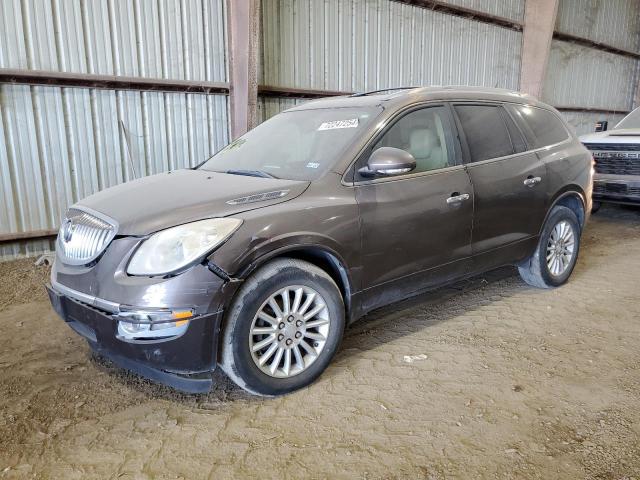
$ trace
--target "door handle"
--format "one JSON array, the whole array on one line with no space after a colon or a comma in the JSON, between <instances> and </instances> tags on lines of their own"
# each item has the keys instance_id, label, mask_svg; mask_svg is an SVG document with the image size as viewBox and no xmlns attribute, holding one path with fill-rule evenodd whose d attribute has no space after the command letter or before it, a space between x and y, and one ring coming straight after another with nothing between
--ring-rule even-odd
<instances>
[{"instance_id":1,"label":"door handle","mask_svg":"<svg viewBox=\"0 0 640 480\"><path fill-rule=\"evenodd\" d=\"M469 199L470 195L466 193L464 194L459 194L455 191L450 197L446 199L446 203L450 205L460 203Z\"/></svg>"},{"instance_id":2,"label":"door handle","mask_svg":"<svg viewBox=\"0 0 640 480\"><path fill-rule=\"evenodd\" d=\"M538 177L528 176L523 182L525 186L532 187L536 185L542 181L541 177Z\"/></svg>"}]
</instances>

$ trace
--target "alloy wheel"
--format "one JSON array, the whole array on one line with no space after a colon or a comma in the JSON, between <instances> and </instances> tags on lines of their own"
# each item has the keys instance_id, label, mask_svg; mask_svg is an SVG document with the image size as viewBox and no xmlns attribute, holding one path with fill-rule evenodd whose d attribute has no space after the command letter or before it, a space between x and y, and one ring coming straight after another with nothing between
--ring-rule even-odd
<instances>
[{"instance_id":1,"label":"alloy wheel","mask_svg":"<svg viewBox=\"0 0 640 480\"><path fill-rule=\"evenodd\" d=\"M555 276L559 276L566 272L571 264L574 255L575 245L575 241L573 229L569 222L562 220L556 224L551 232L548 242L546 252L546 256L547 266L550 273Z\"/></svg>"},{"instance_id":2,"label":"alloy wheel","mask_svg":"<svg viewBox=\"0 0 640 480\"><path fill-rule=\"evenodd\" d=\"M261 305L252 322L249 335L249 346L254 363L264 373L270 376L280 378L288 378L303 372L316 360L324 348L327 340L331 323L326 300L314 289L308 286L294 285L282 288L274 293Z\"/></svg>"}]
</instances>

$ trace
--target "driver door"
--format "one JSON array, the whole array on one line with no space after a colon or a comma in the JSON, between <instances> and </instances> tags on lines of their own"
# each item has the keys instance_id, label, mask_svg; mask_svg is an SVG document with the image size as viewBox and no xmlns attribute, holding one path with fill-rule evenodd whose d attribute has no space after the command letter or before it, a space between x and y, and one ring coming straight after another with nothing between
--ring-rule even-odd
<instances>
[{"instance_id":1,"label":"driver door","mask_svg":"<svg viewBox=\"0 0 640 480\"><path fill-rule=\"evenodd\" d=\"M363 308L367 311L461 276L470 271L471 233L473 214L473 188L462 161L449 107L445 104L411 109L395 118L372 143L356 166L354 186L360 215L361 233ZM373 179L359 176L357 170L365 165L371 153L381 147L394 147L409 151L416 160L416 169L406 174L395 176L380 176Z\"/></svg>"}]
</instances>

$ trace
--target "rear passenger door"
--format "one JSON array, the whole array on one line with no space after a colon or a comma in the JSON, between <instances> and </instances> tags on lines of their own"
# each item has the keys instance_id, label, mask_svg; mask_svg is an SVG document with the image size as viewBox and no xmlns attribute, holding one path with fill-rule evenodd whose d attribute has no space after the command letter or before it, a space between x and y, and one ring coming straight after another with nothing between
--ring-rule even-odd
<instances>
[{"instance_id":1,"label":"rear passenger door","mask_svg":"<svg viewBox=\"0 0 640 480\"><path fill-rule=\"evenodd\" d=\"M574 141L561 119L554 113L548 110L532 106L512 104L508 104L504 106L521 129L531 149L534 149L540 161L544 162L547 170L547 180L544 185L550 199L570 182L580 185L588 184L589 167L585 167L585 152L578 148L569 148L569 144ZM580 143L575 138L575 144Z\"/></svg>"},{"instance_id":2,"label":"rear passenger door","mask_svg":"<svg viewBox=\"0 0 640 480\"><path fill-rule=\"evenodd\" d=\"M463 138L463 145L466 149L465 161L474 189L474 214L472 240L475 270L484 270L523 259L530 254L536 243L536 236L547 208L547 196L545 192L546 167L534 152L529 151L522 133L503 105L498 103L454 103L453 107Z\"/></svg>"}]
</instances>

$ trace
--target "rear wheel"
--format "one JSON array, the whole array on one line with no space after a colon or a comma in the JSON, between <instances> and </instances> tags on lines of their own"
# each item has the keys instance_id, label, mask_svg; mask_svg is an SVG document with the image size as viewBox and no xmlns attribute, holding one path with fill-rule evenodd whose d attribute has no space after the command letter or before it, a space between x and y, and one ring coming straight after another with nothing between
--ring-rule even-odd
<instances>
[{"instance_id":1,"label":"rear wheel","mask_svg":"<svg viewBox=\"0 0 640 480\"><path fill-rule=\"evenodd\" d=\"M344 306L339 288L327 273L310 263L291 259L279 259L265 266L250 277L239 291L227 317L223 337L221 365L226 374L238 385L251 393L270 396L284 394L309 385L323 372L336 352L344 330Z\"/></svg>"},{"instance_id":2,"label":"rear wheel","mask_svg":"<svg viewBox=\"0 0 640 480\"><path fill-rule=\"evenodd\" d=\"M565 206L555 206L551 212L545 224L537 247L533 255L518 266L521 277L528 284L541 288L548 288L560 286L566 282L571 274L575 265L579 251L581 231L578 220L574 212Z\"/></svg>"}]
</instances>

